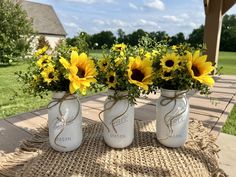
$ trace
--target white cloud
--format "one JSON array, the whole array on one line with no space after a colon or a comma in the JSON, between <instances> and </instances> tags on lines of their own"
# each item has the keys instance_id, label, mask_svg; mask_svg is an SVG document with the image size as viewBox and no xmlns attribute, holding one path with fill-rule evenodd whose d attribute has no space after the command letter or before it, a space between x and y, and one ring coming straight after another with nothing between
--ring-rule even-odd
<instances>
[{"instance_id":1,"label":"white cloud","mask_svg":"<svg viewBox=\"0 0 236 177\"><path fill-rule=\"evenodd\" d=\"M158 24L156 22L152 21L148 21L144 19L141 19L139 20L132 25L135 26L149 26L158 27Z\"/></svg>"},{"instance_id":2,"label":"white cloud","mask_svg":"<svg viewBox=\"0 0 236 177\"><path fill-rule=\"evenodd\" d=\"M162 17L170 22L179 22L184 21L182 19L172 15L167 15Z\"/></svg>"},{"instance_id":3,"label":"white cloud","mask_svg":"<svg viewBox=\"0 0 236 177\"><path fill-rule=\"evenodd\" d=\"M72 22L68 23L65 23L65 25L71 28L78 28L78 25Z\"/></svg>"},{"instance_id":4,"label":"white cloud","mask_svg":"<svg viewBox=\"0 0 236 177\"><path fill-rule=\"evenodd\" d=\"M64 1L72 2L81 3L88 4L101 3L99 2L110 3L115 3L115 1L113 0L99 0L101 1L97 0L66 0Z\"/></svg>"},{"instance_id":5,"label":"white cloud","mask_svg":"<svg viewBox=\"0 0 236 177\"><path fill-rule=\"evenodd\" d=\"M65 0L71 2L83 3L87 4L91 4L96 2L96 0Z\"/></svg>"},{"instance_id":6,"label":"white cloud","mask_svg":"<svg viewBox=\"0 0 236 177\"><path fill-rule=\"evenodd\" d=\"M133 9L136 9L137 11L138 7L136 5L130 2L129 3L129 7Z\"/></svg>"},{"instance_id":7,"label":"white cloud","mask_svg":"<svg viewBox=\"0 0 236 177\"><path fill-rule=\"evenodd\" d=\"M126 27L127 25L127 23L121 20L115 19L116 20L112 20L112 24L119 27Z\"/></svg>"},{"instance_id":8,"label":"white cloud","mask_svg":"<svg viewBox=\"0 0 236 177\"><path fill-rule=\"evenodd\" d=\"M103 20L97 19L94 19L93 22L99 25L105 25L107 23Z\"/></svg>"},{"instance_id":9,"label":"white cloud","mask_svg":"<svg viewBox=\"0 0 236 177\"><path fill-rule=\"evenodd\" d=\"M151 0L153 1L149 1L145 3L145 6L151 8L157 9L162 11L165 10L165 6L163 2L160 0Z\"/></svg>"}]
</instances>

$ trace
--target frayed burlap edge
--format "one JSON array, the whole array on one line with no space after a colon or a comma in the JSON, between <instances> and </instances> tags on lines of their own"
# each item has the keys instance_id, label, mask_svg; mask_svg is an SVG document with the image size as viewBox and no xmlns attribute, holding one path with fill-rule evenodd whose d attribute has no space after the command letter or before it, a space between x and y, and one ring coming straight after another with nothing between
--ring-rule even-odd
<instances>
[{"instance_id":1,"label":"frayed burlap edge","mask_svg":"<svg viewBox=\"0 0 236 177\"><path fill-rule=\"evenodd\" d=\"M26 139L21 141L19 146L15 151L14 153L6 154L4 152L0 152L0 176L7 177L14 177L20 169L32 159L36 157L40 154L41 154L43 145L47 142L48 142L48 130L46 125L43 125L35 131L30 139Z\"/></svg>"},{"instance_id":2,"label":"frayed burlap edge","mask_svg":"<svg viewBox=\"0 0 236 177\"><path fill-rule=\"evenodd\" d=\"M32 138L25 140L21 141L19 148L16 149L16 152L8 154L4 154L4 152L0 152L0 176L7 177L12 177L17 176L22 169L24 169L23 167L29 163L32 163L32 160L36 160L38 156L42 153L45 146L48 141L48 129L44 127L40 128L33 134ZM214 165L209 165L213 163L211 161L208 166L209 171L213 177L227 177L226 173L221 169L219 167L218 157L219 147L215 143L216 138L211 134L209 134L205 127L202 126L202 123L196 120L190 120L190 123L194 125L193 128L198 130L198 134L196 135L190 131L189 136L188 144L194 143L198 145L203 151L212 156L215 156L216 161L215 161ZM88 125L89 123L85 123ZM208 138L203 138L206 137Z\"/></svg>"}]
</instances>

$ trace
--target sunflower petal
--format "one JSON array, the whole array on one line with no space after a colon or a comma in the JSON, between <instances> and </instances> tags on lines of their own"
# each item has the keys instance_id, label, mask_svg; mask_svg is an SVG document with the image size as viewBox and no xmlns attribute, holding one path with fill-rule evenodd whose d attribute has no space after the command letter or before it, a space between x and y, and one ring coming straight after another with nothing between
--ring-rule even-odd
<instances>
[{"instance_id":1,"label":"sunflower petal","mask_svg":"<svg viewBox=\"0 0 236 177\"><path fill-rule=\"evenodd\" d=\"M63 66L66 70L67 69L70 67L70 63L64 58L62 56L60 60L59 58L59 61Z\"/></svg>"},{"instance_id":2,"label":"sunflower petal","mask_svg":"<svg viewBox=\"0 0 236 177\"><path fill-rule=\"evenodd\" d=\"M77 65L78 61L78 53L76 51L72 51L71 54L71 64L73 65Z\"/></svg>"}]
</instances>

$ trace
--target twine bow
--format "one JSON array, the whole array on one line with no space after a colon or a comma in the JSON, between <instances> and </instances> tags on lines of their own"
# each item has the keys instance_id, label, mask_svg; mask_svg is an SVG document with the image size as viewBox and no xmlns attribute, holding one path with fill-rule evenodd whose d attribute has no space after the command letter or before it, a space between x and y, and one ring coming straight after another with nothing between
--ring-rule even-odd
<instances>
[{"instance_id":1,"label":"twine bow","mask_svg":"<svg viewBox=\"0 0 236 177\"><path fill-rule=\"evenodd\" d=\"M49 109L50 109L54 107L59 104L59 115L60 115L57 119L54 125L56 126L58 123L62 124L62 127L59 132L56 136L54 140L54 143L58 146L62 147L63 148L67 148L64 146L60 145L56 142L58 138L63 132L66 126L73 123L79 114L81 110L80 109L80 103L77 97L68 93L65 93L62 98L52 98L55 99L48 104L48 108ZM63 115L61 108L62 107L62 103L66 100L73 100L76 99L78 103L78 109L76 114L70 121L68 118L68 113L69 115L68 109L67 109L65 114ZM72 98L67 98L70 96L72 96ZM51 104L53 105L49 106Z\"/></svg>"},{"instance_id":2,"label":"twine bow","mask_svg":"<svg viewBox=\"0 0 236 177\"><path fill-rule=\"evenodd\" d=\"M123 95L119 96L117 95L113 96L109 95L108 100L105 104L104 106L104 110L103 110L99 113L99 117L100 121L101 121L108 131L109 133L110 131L110 129L109 128L102 119L101 116L102 113L108 110L110 110L116 105L119 100L123 100L128 98L128 95ZM116 134L117 132L117 131L115 127L114 123L117 119L121 117L127 112L129 107L129 103L128 103L126 108L124 112L112 119L111 123L112 127L115 132ZM107 109L107 105L109 104L112 103L111 106L110 105Z\"/></svg>"},{"instance_id":3,"label":"twine bow","mask_svg":"<svg viewBox=\"0 0 236 177\"><path fill-rule=\"evenodd\" d=\"M167 113L164 116L164 121L169 130L170 134L171 137L173 134L173 127L172 129L173 122L176 118L180 116L186 111L187 107L188 100L187 100L186 96L183 95L189 91L184 91L182 92L181 92L177 94L177 92L174 93L176 94L172 97L164 96L162 94L163 99L160 101L160 105L162 106L166 106L173 102L174 102L172 109ZM177 99L182 99L180 98L184 98L185 102L184 108L181 112L176 115L172 116L171 115L169 120L168 121L168 117L175 108L176 106ZM168 138L169 136L165 137L167 138L159 138L157 139L161 139L163 140Z\"/></svg>"}]
</instances>

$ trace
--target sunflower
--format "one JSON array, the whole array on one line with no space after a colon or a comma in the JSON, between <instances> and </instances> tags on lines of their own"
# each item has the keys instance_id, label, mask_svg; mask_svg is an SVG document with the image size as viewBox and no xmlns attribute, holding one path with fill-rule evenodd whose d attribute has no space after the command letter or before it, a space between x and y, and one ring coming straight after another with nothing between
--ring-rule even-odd
<instances>
[{"instance_id":1,"label":"sunflower","mask_svg":"<svg viewBox=\"0 0 236 177\"><path fill-rule=\"evenodd\" d=\"M197 52L196 50L192 56L192 53L189 52L188 51L186 56L188 59L187 67L189 72L193 78L197 80L201 83L205 84L211 87L214 85L214 79L210 76L209 75L214 69L211 62L206 62L207 56L205 55L200 56L200 51L198 50Z\"/></svg>"},{"instance_id":2,"label":"sunflower","mask_svg":"<svg viewBox=\"0 0 236 177\"><path fill-rule=\"evenodd\" d=\"M115 65L116 67L120 65L122 63L123 59L122 57L119 57L114 60L115 61Z\"/></svg>"},{"instance_id":3,"label":"sunflower","mask_svg":"<svg viewBox=\"0 0 236 177\"><path fill-rule=\"evenodd\" d=\"M126 45L122 43L121 44L117 44L113 45L112 50L115 51L119 52L124 51L124 50L126 47Z\"/></svg>"},{"instance_id":4,"label":"sunflower","mask_svg":"<svg viewBox=\"0 0 236 177\"><path fill-rule=\"evenodd\" d=\"M43 76L43 81L47 83L49 85L52 81L56 81L59 80L58 77L58 72L56 71L55 70L53 66L51 65L50 65L45 68L44 69L41 73L42 78Z\"/></svg>"},{"instance_id":5,"label":"sunflower","mask_svg":"<svg viewBox=\"0 0 236 177\"><path fill-rule=\"evenodd\" d=\"M117 82L116 79L116 73L112 71L107 75L107 82L105 83L107 83L109 88L111 88L115 89L116 87Z\"/></svg>"},{"instance_id":6,"label":"sunflower","mask_svg":"<svg viewBox=\"0 0 236 177\"><path fill-rule=\"evenodd\" d=\"M148 85L152 84L152 72L153 74L152 63L150 59L145 58L142 60L138 55L136 58L132 57L129 58L128 71L127 69L128 74L128 78L129 82L138 86L145 90L148 90Z\"/></svg>"},{"instance_id":7,"label":"sunflower","mask_svg":"<svg viewBox=\"0 0 236 177\"><path fill-rule=\"evenodd\" d=\"M152 50L151 56L152 55L153 57L157 57L155 56L160 55L160 52L156 50Z\"/></svg>"},{"instance_id":8,"label":"sunflower","mask_svg":"<svg viewBox=\"0 0 236 177\"><path fill-rule=\"evenodd\" d=\"M46 46L42 47L44 48L39 49L35 52L35 56L38 57L38 56L43 54L47 51L48 47Z\"/></svg>"},{"instance_id":9,"label":"sunflower","mask_svg":"<svg viewBox=\"0 0 236 177\"><path fill-rule=\"evenodd\" d=\"M44 55L36 62L40 69L44 68L46 66L50 63L51 63L51 59L52 61L51 56L47 55Z\"/></svg>"},{"instance_id":10,"label":"sunflower","mask_svg":"<svg viewBox=\"0 0 236 177\"><path fill-rule=\"evenodd\" d=\"M89 86L90 88L90 83L95 82L96 82L96 79L94 77L97 75L94 62L84 53L81 53L79 56L78 53L76 51L72 51L71 54L70 62L69 63L66 59L62 58L59 60L60 62L64 67L64 68L68 70L69 72L68 78L70 81L69 89L71 94L78 90L83 94L86 94L86 91Z\"/></svg>"},{"instance_id":11,"label":"sunflower","mask_svg":"<svg viewBox=\"0 0 236 177\"><path fill-rule=\"evenodd\" d=\"M101 71L106 71L109 64L109 62L107 58L103 58L98 61L98 66Z\"/></svg>"},{"instance_id":12,"label":"sunflower","mask_svg":"<svg viewBox=\"0 0 236 177\"><path fill-rule=\"evenodd\" d=\"M174 70L178 69L179 65L178 66L179 61L178 56L174 53L170 53L172 54L167 54L161 58L160 63L161 61L160 65L162 66L163 70L168 72L172 71L176 71Z\"/></svg>"},{"instance_id":13,"label":"sunflower","mask_svg":"<svg viewBox=\"0 0 236 177\"><path fill-rule=\"evenodd\" d=\"M162 71L160 73L161 80L162 79L166 81L170 80L174 78L172 72Z\"/></svg>"}]
</instances>

